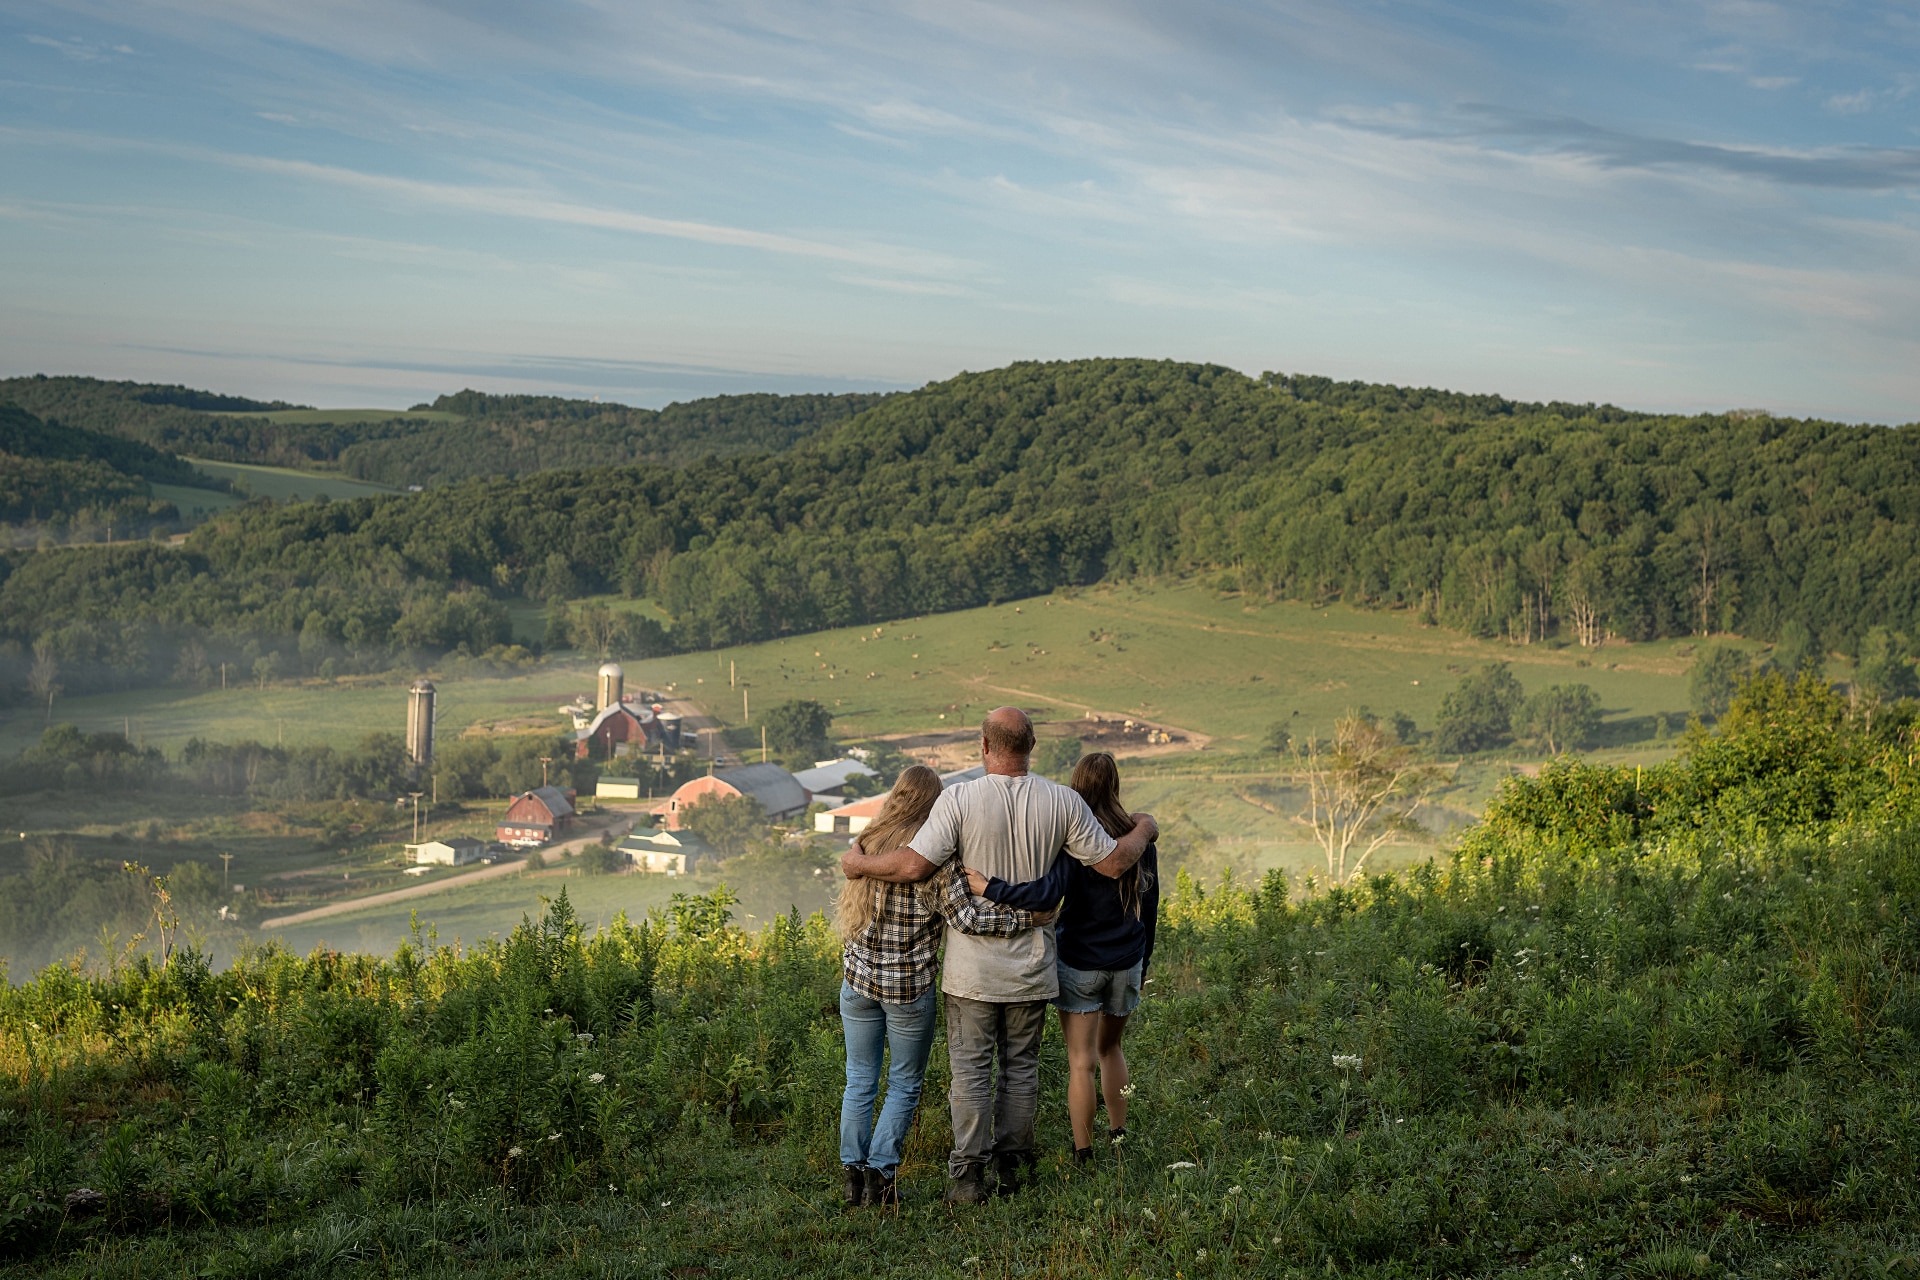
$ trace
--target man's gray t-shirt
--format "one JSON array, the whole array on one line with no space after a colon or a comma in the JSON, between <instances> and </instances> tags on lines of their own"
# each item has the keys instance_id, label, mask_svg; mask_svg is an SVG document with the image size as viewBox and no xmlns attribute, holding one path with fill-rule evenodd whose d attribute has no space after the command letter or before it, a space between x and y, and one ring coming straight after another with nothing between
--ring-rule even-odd
<instances>
[{"instance_id":1,"label":"man's gray t-shirt","mask_svg":"<svg viewBox=\"0 0 1920 1280\"><path fill-rule=\"evenodd\" d=\"M1042 777L989 774L945 789L937 799L928 818L909 846L930 862L941 865L958 853L962 865L1016 884L1044 876L1061 849L1086 864L1097 863L1113 851L1115 844L1077 792ZM982 1001L1011 1002L1053 999L1058 994L1055 939L1051 925L1007 937L972 936L948 928L942 990L948 994Z\"/></svg>"}]
</instances>

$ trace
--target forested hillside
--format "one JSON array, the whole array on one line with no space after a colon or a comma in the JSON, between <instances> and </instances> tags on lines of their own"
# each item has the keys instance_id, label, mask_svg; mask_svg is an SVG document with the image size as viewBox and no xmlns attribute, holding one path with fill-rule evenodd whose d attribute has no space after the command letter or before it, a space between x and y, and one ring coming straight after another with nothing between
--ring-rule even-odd
<instances>
[{"instance_id":1,"label":"forested hillside","mask_svg":"<svg viewBox=\"0 0 1920 1280\"><path fill-rule=\"evenodd\" d=\"M1528 642L1555 635L1585 644L1726 629L1770 639L1797 622L1825 648L1851 653L1872 626L1920 632L1920 427L1889 429L1747 415L1675 417L1269 375L1255 381L1228 369L1143 360L1011 365L892 398L786 453L472 481L402 498L279 507L254 505L196 532L184 548L102 549L58 557L15 555L0 570L0 627L18 643L55 631L74 647L131 653L156 634L301 635L303 647L486 646L505 638L504 596L618 590L658 597L674 619L672 644L699 647L980 604L1119 574L1205 574L1248 593L1411 609L1464 631Z\"/></svg>"},{"instance_id":2,"label":"forested hillside","mask_svg":"<svg viewBox=\"0 0 1920 1280\"><path fill-rule=\"evenodd\" d=\"M384 418L357 411L304 411L296 416L262 416L297 407L169 386L79 378L38 376L0 380L0 404L13 403L45 419L188 456L223 461L297 467L335 467L355 477L398 486L431 485L478 476L525 475L544 470L641 463L682 465L700 458L751 452L778 452L887 398L881 394L720 396L670 405L657 411L589 400L460 392Z\"/></svg>"},{"instance_id":3,"label":"forested hillside","mask_svg":"<svg viewBox=\"0 0 1920 1280\"><path fill-rule=\"evenodd\" d=\"M14 534L30 538L43 529L59 533L86 533L96 526L103 529L117 528L122 536L140 536L156 525L179 518L175 505L154 497L150 481L225 490L227 484L195 469L175 456L137 442L42 420L13 406L0 403L0 525L22 525Z\"/></svg>"},{"instance_id":4,"label":"forested hillside","mask_svg":"<svg viewBox=\"0 0 1920 1280\"><path fill-rule=\"evenodd\" d=\"M431 485L477 476L533 474L540 471L641 463L681 466L706 457L780 452L888 398L878 394L721 396L670 405L658 411L587 401L540 397L494 396L468 391L439 398L430 408L469 415L457 423L427 423L416 430L363 440L340 450L338 465L354 477L396 485Z\"/></svg>"}]
</instances>

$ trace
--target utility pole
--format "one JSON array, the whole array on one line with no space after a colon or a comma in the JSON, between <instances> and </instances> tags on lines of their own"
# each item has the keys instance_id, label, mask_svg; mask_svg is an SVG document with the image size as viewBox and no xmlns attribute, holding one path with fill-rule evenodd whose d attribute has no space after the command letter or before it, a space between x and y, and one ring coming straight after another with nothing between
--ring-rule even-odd
<instances>
[{"instance_id":1,"label":"utility pole","mask_svg":"<svg viewBox=\"0 0 1920 1280\"><path fill-rule=\"evenodd\" d=\"M424 793L416 791L409 793L413 801L413 843L418 844L420 839L418 801Z\"/></svg>"},{"instance_id":2,"label":"utility pole","mask_svg":"<svg viewBox=\"0 0 1920 1280\"><path fill-rule=\"evenodd\" d=\"M549 785L549 771L548 767L553 757L544 756L539 758L543 768L543 787Z\"/></svg>"},{"instance_id":3,"label":"utility pole","mask_svg":"<svg viewBox=\"0 0 1920 1280\"><path fill-rule=\"evenodd\" d=\"M730 688L737 687L736 678L737 663L729 660L729 672Z\"/></svg>"},{"instance_id":4,"label":"utility pole","mask_svg":"<svg viewBox=\"0 0 1920 1280\"><path fill-rule=\"evenodd\" d=\"M768 750L767 731L763 722L762 733L762 763L768 763Z\"/></svg>"},{"instance_id":5,"label":"utility pole","mask_svg":"<svg viewBox=\"0 0 1920 1280\"><path fill-rule=\"evenodd\" d=\"M743 711L743 723L750 723L750 716L749 695L746 689L742 689Z\"/></svg>"},{"instance_id":6,"label":"utility pole","mask_svg":"<svg viewBox=\"0 0 1920 1280\"><path fill-rule=\"evenodd\" d=\"M223 892L230 892L229 882L230 878L230 864L234 855L230 852L224 852L219 855L223 862Z\"/></svg>"}]
</instances>

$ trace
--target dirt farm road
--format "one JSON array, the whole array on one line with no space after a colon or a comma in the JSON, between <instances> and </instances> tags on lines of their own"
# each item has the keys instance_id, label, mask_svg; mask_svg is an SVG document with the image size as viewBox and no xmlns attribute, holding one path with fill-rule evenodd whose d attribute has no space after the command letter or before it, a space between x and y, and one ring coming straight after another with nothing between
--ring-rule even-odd
<instances>
[{"instance_id":1,"label":"dirt farm road","mask_svg":"<svg viewBox=\"0 0 1920 1280\"><path fill-rule=\"evenodd\" d=\"M503 876L518 874L524 870L524 857L515 858L435 881L332 902L313 908L263 920L256 928L257 932L330 917L364 909L431 895L448 889ZM566 850L578 851L608 833L623 836L632 830L644 809L627 806L581 820L579 835L539 850L544 857Z\"/></svg>"}]
</instances>

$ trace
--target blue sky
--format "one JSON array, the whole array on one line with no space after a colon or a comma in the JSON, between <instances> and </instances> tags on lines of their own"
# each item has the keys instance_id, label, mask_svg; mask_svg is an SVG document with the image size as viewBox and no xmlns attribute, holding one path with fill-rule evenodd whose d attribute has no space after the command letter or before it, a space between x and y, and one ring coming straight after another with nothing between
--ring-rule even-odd
<instances>
[{"instance_id":1,"label":"blue sky","mask_svg":"<svg viewBox=\"0 0 1920 1280\"><path fill-rule=\"evenodd\" d=\"M658 403L721 391L903 387L1020 359L1123 354L1674 410L1745 407L1892 423L1920 417L1920 3L1318 3L563 3L229 0L0 5L0 372L73 372L178 382L329 405L399 405L466 385Z\"/></svg>"}]
</instances>

